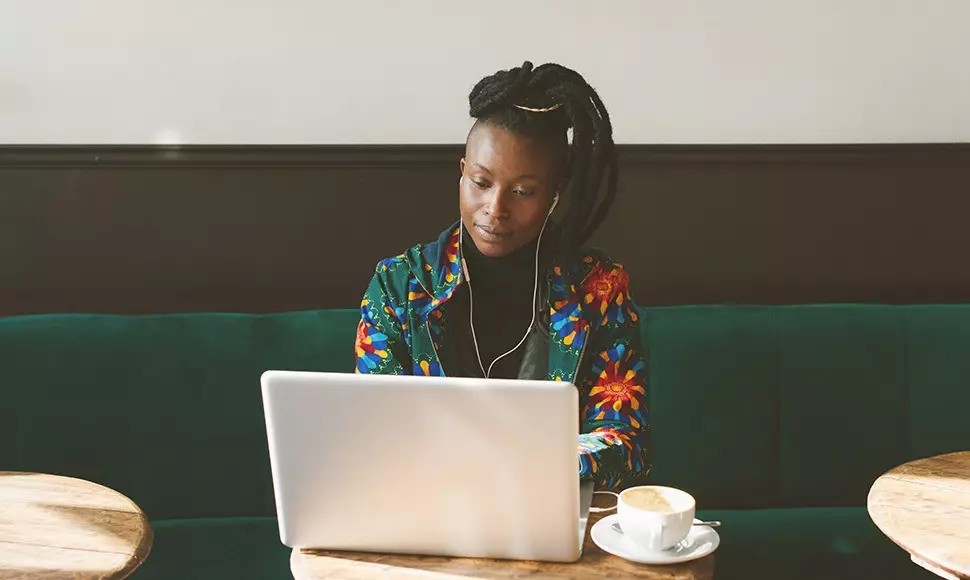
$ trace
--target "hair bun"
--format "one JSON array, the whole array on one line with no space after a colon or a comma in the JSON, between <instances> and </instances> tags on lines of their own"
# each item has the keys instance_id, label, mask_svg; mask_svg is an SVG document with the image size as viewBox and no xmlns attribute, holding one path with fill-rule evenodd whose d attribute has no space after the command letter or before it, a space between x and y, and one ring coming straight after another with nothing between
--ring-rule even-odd
<instances>
[{"instance_id":1,"label":"hair bun","mask_svg":"<svg viewBox=\"0 0 970 580\"><path fill-rule=\"evenodd\" d=\"M521 100L532 80L534 67L532 61L525 61L522 66L506 70L501 70L477 83L469 95L469 107L470 115L474 118L486 116L497 108L511 106L514 101Z\"/></svg>"},{"instance_id":2,"label":"hair bun","mask_svg":"<svg viewBox=\"0 0 970 580\"><path fill-rule=\"evenodd\" d=\"M533 69L533 63L530 61L525 61L521 67L517 67L510 70L510 73L515 73L517 77L516 80L516 84L522 83L523 84L528 84L528 81L531 80Z\"/></svg>"}]
</instances>

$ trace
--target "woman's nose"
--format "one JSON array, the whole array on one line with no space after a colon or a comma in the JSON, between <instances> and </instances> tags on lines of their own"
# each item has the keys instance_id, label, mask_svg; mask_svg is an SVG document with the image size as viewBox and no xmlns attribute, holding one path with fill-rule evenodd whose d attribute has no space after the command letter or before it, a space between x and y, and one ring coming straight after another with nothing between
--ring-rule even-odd
<instances>
[{"instance_id":1,"label":"woman's nose","mask_svg":"<svg viewBox=\"0 0 970 580\"><path fill-rule=\"evenodd\" d=\"M490 194L490 198L486 202L486 213L496 219L503 219L509 217L508 198L508 194L503 188L495 187Z\"/></svg>"}]
</instances>

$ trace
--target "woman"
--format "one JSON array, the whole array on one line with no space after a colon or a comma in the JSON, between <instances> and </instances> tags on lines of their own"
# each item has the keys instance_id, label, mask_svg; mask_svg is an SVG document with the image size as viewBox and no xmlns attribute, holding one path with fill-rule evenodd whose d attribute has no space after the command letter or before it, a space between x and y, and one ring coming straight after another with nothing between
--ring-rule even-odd
<instances>
[{"instance_id":1,"label":"woman","mask_svg":"<svg viewBox=\"0 0 970 580\"><path fill-rule=\"evenodd\" d=\"M600 252L581 247L603 220L616 194L616 156L608 114L598 95L577 72L553 63L534 68L527 61L523 66L485 77L469 93L470 114L476 120L468 135L459 182L460 221L447 228L435 242L414 246L402 255L380 261L362 302L356 343L357 373L538 379L574 382L581 392L581 432L578 449L580 477L608 487L633 484L648 474L645 442L649 427L645 404L646 373L636 308L630 297L628 273ZM557 221L549 219L561 205Z\"/></svg>"}]
</instances>

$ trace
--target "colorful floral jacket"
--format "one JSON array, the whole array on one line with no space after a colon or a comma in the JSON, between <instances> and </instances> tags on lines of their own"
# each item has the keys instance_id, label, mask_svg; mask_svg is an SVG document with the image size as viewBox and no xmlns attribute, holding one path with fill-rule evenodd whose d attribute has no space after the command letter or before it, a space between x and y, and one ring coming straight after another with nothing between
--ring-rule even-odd
<instances>
[{"instance_id":1,"label":"colorful floral jacket","mask_svg":"<svg viewBox=\"0 0 970 580\"><path fill-rule=\"evenodd\" d=\"M649 469L646 454L649 420L646 407L646 368L636 308L630 297L628 272L595 250L583 251L580 259L571 264L554 261L547 275L550 330L547 380L573 382L580 391L581 424L578 451L580 477L608 488L634 484L645 478ZM356 373L443 375L455 362L439 358L442 343L449 340L447 303L464 280L459 256L459 222L441 234L436 242L414 246L405 253L379 262L361 303L361 317L356 336Z\"/></svg>"}]
</instances>

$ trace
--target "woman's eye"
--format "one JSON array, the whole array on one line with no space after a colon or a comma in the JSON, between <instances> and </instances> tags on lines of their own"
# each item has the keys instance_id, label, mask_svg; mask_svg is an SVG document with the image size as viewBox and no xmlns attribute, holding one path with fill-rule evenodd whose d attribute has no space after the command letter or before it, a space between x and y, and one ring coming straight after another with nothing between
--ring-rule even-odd
<instances>
[{"instance_id":1,"label":"woman's eye","mask_svg":"<svg viewBox=\"0 0 970 580\"><path fill-rule=\"evenodd\" d=\"M478 187L480 189L488 189L489 185L487 182L485 182L477 180L473 180L474 185Z\"/></svg>"},{"instance_id":2,"label":"woman's eye","mask_svg":"<svg viewBox=\"0 0 970 580\"><path fill-rule=\"evenodd\" d=\"M525 197L528 197L532 195L532 192L530 191L519 189L514 190L514 192L518 195Z\"/></svg>"}]
</instances>

